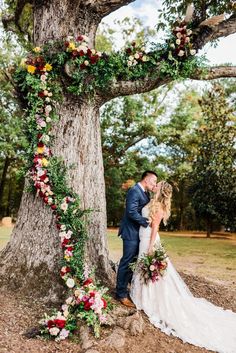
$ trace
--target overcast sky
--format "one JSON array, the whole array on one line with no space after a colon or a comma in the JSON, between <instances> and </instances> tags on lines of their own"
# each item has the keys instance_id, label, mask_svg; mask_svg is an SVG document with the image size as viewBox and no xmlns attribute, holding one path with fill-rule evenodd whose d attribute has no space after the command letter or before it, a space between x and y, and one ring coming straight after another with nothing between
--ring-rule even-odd
<instances>
[{"instance_id":1,"label":"overcast sky","mask_svg":"<svg viewBox=\"0 0 236 353\"><path fill-rule=\"evenodd\" d=\"M116 11L111 14L104 19L104 22L109 23L114 28L114 19L121 19L125 17L136 17L140 18L144 21L144 25L153 27L157 24L158 20L158 14L157 10L161 7L161 0L136 0L135 2L123 7ZM207 57L210 61L210 64L218 65L224 63L231 63L236 65L236 49L235 51L236 43L236 33L225 38L220 39L218 46L214 48L207 44L202 52L205 52ZM120 42L120 39L117 35L117 41Z\"/></svg>"}]
</instances>

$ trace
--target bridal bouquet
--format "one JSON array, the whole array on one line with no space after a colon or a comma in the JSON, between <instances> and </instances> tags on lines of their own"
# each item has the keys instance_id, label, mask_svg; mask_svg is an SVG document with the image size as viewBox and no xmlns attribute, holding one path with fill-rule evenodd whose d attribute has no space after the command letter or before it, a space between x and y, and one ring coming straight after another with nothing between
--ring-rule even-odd
<instances>
[{"instance_id":1,"label":"bridal bouquet","mask_svg":"<svg viewBox=\"0 0 236 353\"><path fill-rule=\"evenodd\" d=\"M164 276L165 273L167 269L168 264L167 261L167 255L162 245L159 245L159 247L155 249L152 255L145 254L139 259L138 260L136 264L131 264L131 266L130 266L132 270L136 270L140 275L142 281L147 284L150 280L154 283L160 279L160 277Z\"/></svg>"}]
</instances>

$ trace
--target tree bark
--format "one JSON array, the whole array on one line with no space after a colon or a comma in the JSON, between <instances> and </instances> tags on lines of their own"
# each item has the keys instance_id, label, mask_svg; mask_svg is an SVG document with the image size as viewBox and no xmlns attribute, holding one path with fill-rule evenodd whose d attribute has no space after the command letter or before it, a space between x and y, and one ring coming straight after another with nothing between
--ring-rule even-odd
<instances>
[{"instance_id":1,"label":"tree bark","mask_svg":"<svg viewBox=\"0 0 236 353\"><path fill-rule=\"evenodd\" d=\"M210 236L212 232L212 223L210 218L207 218L206 222L207 232L207 238L210 238Z\"/></svg>"},{"instance_id":2,"label":"tree bark","mask_svg":"<svg viewBox=\"0 0 236 353\"><path fill-rule=\"evenodd\" d=\"M114 280L114 273L111 268L108 255L106 235L106 208L104 175L100 132L99 105L96 100L92 101L87 98L81 98L65 93L63 102L58 107L58 112L60 116L60 122L54 126L53 133L55 139L52 151L54 155L62 157L69 168L68 183L73 190L79 194L82 208L94 210L89 217L90 221L88 227L89 239L87 245L87 262L96 268L98 276L108 283ZM59 301L63 294L64 286L59 274L60 262L62 255L58 233L55 226L55 220L51 210L44 206L42 200L27 192L28 180L26 182L17 221L11 239L6 248L2 251L0 263L0 277L2 284L14 289L20 289L23 294L43 297L48 301ZM35 37L38 45L50 38L57 39L68 33L68 27L75 34L78 30L89 37L93 43L98 22L92 15L90 19L83 9L76 9L69 0L53 0L40 7L35 7Z\"/></svg>"},{"instance_id":3,"label":"tree bark","mask_svg":"<svg viewBox=\"0 0 236 353\"><path fill-rule=\"evenodd\" d=\"M68 181L71 188L80 195L82 208L94 210L90 216L88 250L88 263L96 267L98 276L107 282L111 281L113 274L109 264L106 235L106 209L104 175L101 146L99 119L99 107L95 103L80 100L72 95L65 95L64 100L60 108L60 121L55 127L53 132L56 137L52 151L54 155L62 157L68 167L73 166L69 170ZM1 268L0 273L4 275L4 283L8 283L12 289L20 288L26 294L45 296L53 300L57 300L63 292L62 282L59 275L60 262L62 254L59 242L58 232L55 226L55 220L50 209L44 206L42 200L28 192L26 186L23 195L16 225L9 243L2 253Z\"/></svg>"},{"instance_id":4,"label":"tree bark","mask_svg":"<svg viewBox=\"0 0 236 353\"><path fill-rule=\"evenodd\" d=\"M10 160L8 156L6 156L5 160L2 174L1 178L0 187L0 217L3 216L3 209L2 202L4 193L4 189L6 181L7 172L10 165Z\"/></svg>"}]
</instances>

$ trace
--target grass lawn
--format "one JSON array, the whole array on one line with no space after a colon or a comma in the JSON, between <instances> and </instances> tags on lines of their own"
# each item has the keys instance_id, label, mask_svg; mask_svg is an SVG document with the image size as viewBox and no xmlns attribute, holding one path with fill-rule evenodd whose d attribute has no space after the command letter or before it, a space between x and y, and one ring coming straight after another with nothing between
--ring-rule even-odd
<instances>
[{"instance_id":1,"label":"grass lawn","mask_svg":"<svg viewBox=\"0 0 236 353\"><path fill-rule=\"evenodd\" d=\"M203 235L199 236L193 236L193 234L181 234L161 232L160 235L168 254L178 271L183 271L187 273L202 276L211 280L225 282L228 284L236 283L236 240L233 236L232 239L216 238L206 239ZM118 261L122 253L122 240L117 235L117 230L108 230L108 240L110 252L110 256L114 261Z\"/></svg>"},{"instance_id":2,"label":"grass lawn","mask_svg":"<svg viewBox=\"0 0 236 353\"><path fill-rule=\"evenodd\" d=\"M236 283L236 237L226 238L222 237L207 239L201 235L196 235L189 233L183 233L177 234L175 233L161 232L160 235L168 254L178 271L182 271L191 274L202 276L209 279L235 285ZM111 259L115 262L119 260L122 255L122 240L117 235L117 230L112 230L108 229L108 242ZM4 247L9 239L12 229L12 228L2 226L0 229L0 250Z\"/></svg>"}]
</instances>

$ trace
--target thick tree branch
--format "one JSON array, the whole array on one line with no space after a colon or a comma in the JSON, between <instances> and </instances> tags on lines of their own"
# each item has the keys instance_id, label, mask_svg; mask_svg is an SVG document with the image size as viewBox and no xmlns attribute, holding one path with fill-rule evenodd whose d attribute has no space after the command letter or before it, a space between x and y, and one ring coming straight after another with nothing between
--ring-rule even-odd
<instances>
[{"instance_id":1,"label":"thick tree branch","mask_svg":"<svg viewBox=\"0 0 236 353\"><path fill-rule=\"evenodd\" d=\"M105 94L103 97L106 101L119 96L123 96L148 92L160 86L168 83L172 81L173 80L169 77L164 78L164 79L159 77L159 75L156 76L152 75L153 76L148 76L142 79L137 80L133 81L118 81L113 83L109 88L108 92L105 92Z\"/></svg>"},{"instance_id":2,"label":"thick tree branch","mask_svg":"<svg viewBox=\"0 0 236 353\"><path fill-rule=\"evenodd\" d=\"M160 78L157 74L157 76L151 75L153 76L148 76L144 78L133 81L118 81L113 83L109 88L106 94L102 94L103 103L115 97L142 93L150 91L168 83L174 80L170 77ZM236 66L216 66L218 67L213 67L206 70L197 70L189 79L202 80L210 80L219 78L223 78L236 77Z\"/></svg>"},{"instance_id":3,"label":"thick tree branch","mask_svg":"<svg viewBox=\"0 0 236 353\"><path fill-rule=\"evenodd\" d=\"M204 45L211 41L212 41L221 37L225 37L231 34L236 33L236 18L235 14L228 18L227 20L223 21L217 25L213 26L209 26L205 25L203 26L199 26L195 33L194 47L197 49L201 49Z\"/></svg>"},{"instance_id":4,"label":"thick tree branch","mask_svg":"<svg viewBox=\"0 0 236 353\"><path fill-rule=\"evenodd\" d=\"M135 1L136 0L84 0L82 6L88 7L89 8L90 7L91 9L102 17L104 17L108 15L109 13L113 12L123 6Z\"/></svg>"},{"instance_id":5,"label":"thick tree branch","mask_svg":"<svg viewBox=\"0 0 236 353\"><path fill-rule=\"evenodd\" d=\"M221 78L229 78L236 77L236 66L218 66L209 68L206 73L202 71L199 70L194 74L190 77L191 79L202 80L209 80Z\"/></svg>"}]
</instances>

